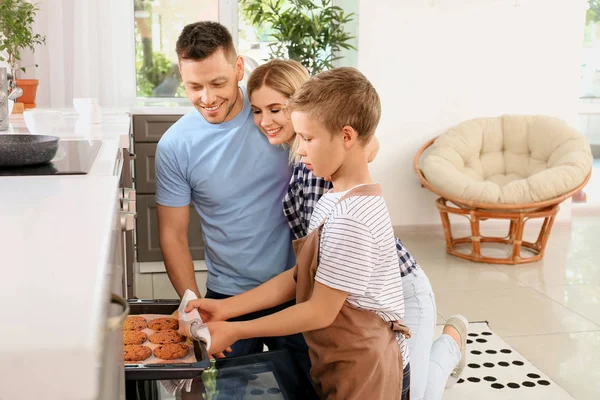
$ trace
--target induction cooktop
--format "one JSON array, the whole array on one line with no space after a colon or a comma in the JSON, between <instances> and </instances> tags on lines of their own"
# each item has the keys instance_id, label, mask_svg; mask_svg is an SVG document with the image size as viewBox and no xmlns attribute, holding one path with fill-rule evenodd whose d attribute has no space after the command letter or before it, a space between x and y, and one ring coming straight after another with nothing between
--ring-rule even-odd
<instances>
[{"instance_id":1,"label":"induction cooktop","mask_svg":"<svg viewBox=\"0 0 600 400\"><path fill-rule=\"evenodd\" d=\"M80 175L87 174L90 170L96 157L102 142L101 140L61 140L56 155L49 163L23 167L11 167L13 168L0 167L0 176L21 176L44 175Z\"/></svg>"}]
</instances>

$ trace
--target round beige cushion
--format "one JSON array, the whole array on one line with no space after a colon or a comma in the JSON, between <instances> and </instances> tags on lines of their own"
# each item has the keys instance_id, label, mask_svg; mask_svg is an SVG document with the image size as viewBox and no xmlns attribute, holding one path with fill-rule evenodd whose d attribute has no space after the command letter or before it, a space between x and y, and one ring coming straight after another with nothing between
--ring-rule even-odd
<instances>
[{"instance_id":1,"label":"round beige cushion","mask_svg":"<svg viewBox=\"0 0 600 400\"><path fill-rule=\"evenodd\" d=\"M582 183L592 167L592 157L590 147L583 135L560 119L544 116L505 115L494 118L480 118L463 122L439 136L426 154L421 167L427 180L437 189L462 200L499 204L527 204L552 199L571 191Z\"/></svg>"}]
</instances>

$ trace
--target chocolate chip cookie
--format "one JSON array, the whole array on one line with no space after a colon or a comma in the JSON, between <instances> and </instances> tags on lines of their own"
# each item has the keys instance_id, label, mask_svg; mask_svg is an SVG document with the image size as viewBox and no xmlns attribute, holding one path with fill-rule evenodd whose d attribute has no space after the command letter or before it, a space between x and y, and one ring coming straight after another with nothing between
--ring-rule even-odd
<instances>
[{"instance_id":1,"label":"chocolate chip cookie","mask_svg":"<svg viewBox=\"0 0 600 400\"><path fill-rule=\"evenodd\" d=\"M142 361L148 358L152 355L152 351L149 347L141 345L126 345L124 348L124 361Z\"/></svg>"},{"instance_id":2,"label":"chocolate chip cookie","mask_svg":"<svg viewBox=\"0 0 600 400\"><path fill-rule=\"evenodd\" d=\"M158 331L150 335L150 342L156 344L162 344L179 343L184 341L185 337L181 335L176 331L172 330L165 330L161 331Z\"/></svg>"},{"instance_id":3,"label":"chocolate chip cookie","mask_svg":"<svg viewBox=\"0 0 600 400\"><path fill-rule=\"evenodd\" d=\"M125 346L126 345L139 345L145 342L148 338L146 334L144 332L135 330L129 330L123 332L123 337Z\"/></svg>"},{"instance_id":4,"label":"chocolate chip cookie","mask_svg":"<svg viewBox=\"0 0 600 400\"><path fill-rule=\"evenodd\" d=\"M158 318L149 322L148 327L153 330L159 331L166 330L177 330L179 326L178 320L173 318Z\"/></svg>"},{"instance_id":5,"label":"chocolate chip cookie","mask_svg":"<svg viewBox=\"0 0 600 400\"><path fill-rule=\"evenodd\" d=\"M126 331L134 330L135 331L141 331L141 330L146 328L147 324L146 320L144 317L136 316L128 316L124 322L123 326L123 330Z\"/></svg>"},{"instance_id":6,"label":"chocolate chip cookie","mask_svg":"<svg viewBox=\"0 0 600 400\"><path fill-rule=\"evenodd\" d=\"M170 344L167 344L159 346L154 350L154 355L161 359L167 360L171 360L184 357L188 354L189 350L189 346L185 344L179 343L174 343Z\"/></svg>"}]
</instances>

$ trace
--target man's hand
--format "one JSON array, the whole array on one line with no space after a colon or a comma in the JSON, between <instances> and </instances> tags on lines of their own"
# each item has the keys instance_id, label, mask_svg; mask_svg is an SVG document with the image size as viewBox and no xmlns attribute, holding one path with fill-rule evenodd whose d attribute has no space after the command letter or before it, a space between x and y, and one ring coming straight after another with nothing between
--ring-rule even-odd
<instances>
[{"instance_id":1,"label":"man's hand","mask_svg":"<svg viewBox=\"0 0 600 400\"><path fill-rule=\"evenodd\" d=\"M185 311L188 312L192 311L194 308L198 308L198 310L202 318L203 322L209 322L224 321L228 319L228 317L225 312L225 308L222 300L218 300L202 298L201 299L193 300L189 301L186 307Z\"/></svg>"},{"instance_id":2,"label":"man's hand","mask_svg":"<svg viewBox=\"0 0 600 400\"><path fill-rule=\"evenodd\" d=\"M208 350L210 354L214 354L218 358L222 358L218 356L223 354L224 351L231 352L231 345L239 339L234 323L222 321L210 322L206 324L211 336L211 348Z\"/></svg>"}]
</instances>

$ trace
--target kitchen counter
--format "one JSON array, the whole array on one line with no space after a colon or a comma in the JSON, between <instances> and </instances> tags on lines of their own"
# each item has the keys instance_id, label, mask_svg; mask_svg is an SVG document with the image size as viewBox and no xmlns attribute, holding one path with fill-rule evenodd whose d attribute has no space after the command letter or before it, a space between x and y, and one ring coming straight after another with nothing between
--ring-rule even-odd
<instances>
[{"instance_id":1,"label":"kitchen counter","mask_svg":"<svg viewBox=\"0 0 600 400\"><path fill-rule=\"evenodd\" d=\"M117 219L120 207L118 199L119 177L116 173L119 150L126 136L128 142L130 127L130 115L104 115L102 124L84 126L77 124L77 118L67 114L55 134L63 139L102 139L102 145L89 174L81 175L0 177L0 252L1 256L0 281L0 321L0 366L2 386L0 399L93 399L98 395L99 357L103 341L115 262L113 239L121 232ZM22 116L11 116L11 133L28 134Z\"/></svg>"}]
</instances>

